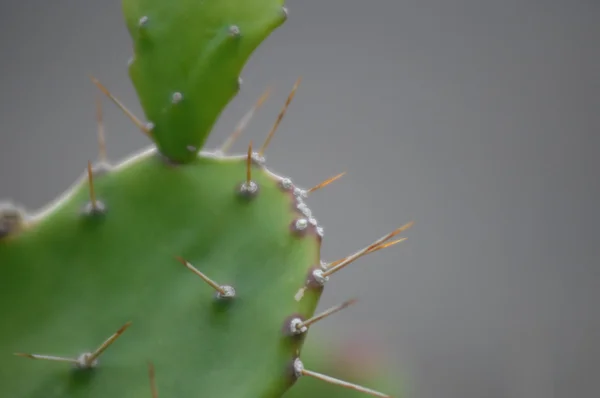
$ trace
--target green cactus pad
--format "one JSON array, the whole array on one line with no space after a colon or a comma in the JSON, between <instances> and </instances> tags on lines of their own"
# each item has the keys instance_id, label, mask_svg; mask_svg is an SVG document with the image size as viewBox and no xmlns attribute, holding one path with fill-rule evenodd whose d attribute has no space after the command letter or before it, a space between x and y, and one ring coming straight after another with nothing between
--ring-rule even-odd
<instances>
[{"instance_id":1,"label":"green cactus pad","mask_svg":"<svg viewBox=\"0 0 600 398\"><path fill-rule=\"evenodd\" d=\"M303 200L309 193L265 168L262 155L226 156L201 150L218 116L239 89L239 75L253 50L288 17L282 0L123 0L122 7L135 50L129 72L148 122L145 126L93 78L98 87L153 139L156 147L131 157L116 167L103 163L91 168L66 194L34 217L11 205L0 206L0 398L154 398L157 385L160 398L272 398L364 396L364 392L356 392L310 377L322 373L378 389L385 389L387 369L364 367L364 357L341 355L330 345L313 346L311 352L302 350L307 330L329 313L325 312L303 324L302 320L313 316L327 278L360 257L402 241L382 243L409 227L402 227L346 258L328 264L320 260L322 231Z\"/></svg>"},{"instance_id":2,"label":"green cactus pad","mask_svg":"<svg viewBox=\"0 0 600 398\"><path fill-rule=\"evenodd\" d=\"M30 220L12 239L0 239L0 318L0 396L14 398L150 398L146 361L154 362L160 398L186 397L273 398L281 396L293 383L291 365L303 342L304 336L288 336L286 328L292 315L312 316L322 291L311 288L299 302L294 296L320 258L320 239L313 224L300 233L292 227L299 214L292 191L283 188L279 177L253 162L252 178L260 188L255 196L240 195L239 187L246 179L246 157L200 156L186 166L174 166L153 151L146 152L113 169L96 175L93 183L97 206L104 204L104 212L89 212L90 197L86 178L38 219ZM12 355L18 352L74 358L97 347L129 320L132 325L100 356L97 368L75 370L72 364ZM234 286L237 295L231 299L216 299L214 289L174 258L180 256L220 284Z\"/></svg>"},{"instance_id":3,"label":"green cactus pad","mask_svg":"<svg viewBox=\"0 0 600 398\"><path fill-rule=\"evenodd\" d=\"M161 153L173 161L183 163L192 161L201 148L221 112L239 90L239 76L250 55L268 35L285 21L287 13L281 0L122 0L126 23L134 44L134 56L130 65L129 73L141 102L142 107L150 124L150 132Z\"/></svg>"}]
</instances>

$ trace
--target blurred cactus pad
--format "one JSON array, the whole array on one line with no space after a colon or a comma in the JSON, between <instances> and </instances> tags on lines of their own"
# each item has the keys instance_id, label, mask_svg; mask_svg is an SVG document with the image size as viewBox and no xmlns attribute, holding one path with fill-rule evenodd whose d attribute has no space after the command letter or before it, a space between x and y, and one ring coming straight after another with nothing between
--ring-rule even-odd
<instances>
[{"instance_id":1,"label":"blurred cactus pad","mask_svg":"<svg viewBox=\"0 0 600 398\"><path fill-rule=\"evenodd\" d=\"M239 90L241 71L254 50L289 16L281 0L123 0L123 14L135 50L128 70L145 116L138 119L94 77L94 84L151 140L151 146L117 163L109 163L101 146L99 161L90 162L79 180L55 201L37 212L28 212L6 201L0 208L0 396L8 398L237 398L398 396L389 382L398 376L385 364L361 371L360 357L352 364L332 358L353 358L324 341L308 341L305 354L304 343L311 327L353 303L352 299L340 305L317 310L324 287L335 274L364 256L403 241L399 235L413 224L407 223L349 255L329 263L320 257L324 230L306 203L312 194L340 177L331 177L307 190L267 167L265 152L299 86L298 79L262 147L249 146L240 154L227 154L253 113L267 97L265 93L249 111L222 147L209 151L203 146L220 114ZM331 339L342 342L343 335Z\"/></svg>"}]
</instances>

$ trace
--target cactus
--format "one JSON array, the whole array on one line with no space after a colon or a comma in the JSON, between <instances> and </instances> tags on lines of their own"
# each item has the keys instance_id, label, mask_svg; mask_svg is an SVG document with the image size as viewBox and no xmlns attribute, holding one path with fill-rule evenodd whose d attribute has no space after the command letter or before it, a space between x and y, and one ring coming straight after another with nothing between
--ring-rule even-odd
<instances>
[{"instance_id":1,"label":"cactus","mask_svg":"<svg viewBox=\"0 0 600 398\"><path fill-rule=\"evenodd\" d=\"M309 195L340 177L333 177L309 189L301 189L289 178L278 175L266 166L264 153L301 81L296 82L274 126L258 151L251 145L240 155L226 154L254 110L266 99L266 92L220 150L204 150L205 141L219 115L239 89L239 74L254 49L288 17L282 0L122 0L125 20L135 47L129 73L148 122L138 119L94 77L93 82L151 139L151 147L113 165L102 156L99 162L89 162L85 173L62 197L36 213L29 213L9 203L0 207L0 317L0 396L13 398L146 397L191 397L274 398L306 392L314 397L332 387L385 397L383 393L349 382L321 377L314 364L302 356L308 330L320 320L350 305L353 300L317 313L320 296L329 278L361 257L404 240L390 240L413 224L406 224L351 255L329 263L320 259L323 230L306 204ZM320 384L296 383L303 375L313 379ZM328 357L323 345L317 352Z\"/></svg>"}]
</instances>

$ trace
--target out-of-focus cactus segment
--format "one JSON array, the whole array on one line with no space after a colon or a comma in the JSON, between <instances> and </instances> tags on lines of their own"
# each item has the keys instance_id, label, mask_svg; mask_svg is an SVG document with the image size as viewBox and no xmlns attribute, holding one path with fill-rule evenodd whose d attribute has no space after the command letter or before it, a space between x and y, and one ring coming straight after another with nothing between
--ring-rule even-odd
<instances>
[{"instance_id":1,"label":"out-of-focus cactus segment","mask_svg":"<svg viewBox=\"0 0 600 398\"><path fill-rule=\"evenodd\" d=\"M271 32L283 23L287 16L282 0L123 0L123 9L128 29L134 43L134 56L129 67L129 72L146 116L152 127L151 135L161 153L173 161L183 163L191 161L202 147L219 115L239 89L239 76L250 55Z\"/></svg>"}]
</instances>

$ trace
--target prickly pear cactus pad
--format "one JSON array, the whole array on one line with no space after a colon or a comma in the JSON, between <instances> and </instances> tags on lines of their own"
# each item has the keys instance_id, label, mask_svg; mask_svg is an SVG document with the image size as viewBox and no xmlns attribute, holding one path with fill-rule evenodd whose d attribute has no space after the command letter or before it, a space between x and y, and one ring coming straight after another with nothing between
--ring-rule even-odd
<instances>
[{"instance_id":1,"label":"prickly pear cactus pad","mask_svg":"<svg viewBox=\"0 0 600 398\"><path fill-rule=\"evenodd\" d=\"M344 391L388 398L387 394L319 373L319 358L304 360L302 350L308 331L319 322L356 302L354 298L322 311L316 311L324 286L339 272L362 257L405 240L390 240L412 226L410 222L350 255L334 261L322 261L320 253L324 230L306 203L314 193L340 177L341 173L306 190L267 167L264 154L298 87L298 79L259 151L250 146L239 156L226 153L268 94L264 93L220 149L211 152L201 147L215 120L237 89L237 76L250 53L286 16L280 0L123 0L123 10L136 47L130 74L149 122L143 124L97 80L93 79L102 92L154 141L154 145L114 165L106 160L101 107L98 113L100 162L89 162L81 178L57 200L35 214L6 203L0 209L0 398L158 398L186 398L280 398L304 377ZM310 383L311 395L323 390Z\"/></svg>"},{"instance_id":2,"label":"prickly pear cactus pad","mask_svg":"<svg viewBox=\"0 0 600 398\"><path fill-rule=\"evenodd\" d=\"M134 54L129 69L130 75L149 123L146 128L163 154L175 162L188 162L194 159L224 107L239 90L241 70L252 52L271 32L285 21L287 13L282 0L123 0L123 8L127 27L133 40Z\"/></svg>"},{"instance_id":3,"label":"prickly pear cactus pad","mask_svg":"<svg viewBox=\"0 0 600 398\"><path fill-rule=\"evenodd\" d=\"M157 368L157 381L166 396L191 397L196 396L261 397L280 395L292 382L291 365L303 339L285 333L291 316L311 317L318 299L318 290L309 291L300 302L293 296L319 260L319 238L313 225L295 225L305 218L295 209L293 193L283 188L280 180L255 165L251 177L258 192L246 192L239 189L246 180L246 158L219 159L201 156L185 167L171 167L151 151L126 164L93 178L95 205L91 203L86 179L53 211L23 230L16 238L0 242L0 280L4 281L0 296L0 313L3 317L2 340L2 396L23 397L55 397L146 396L147 380L143 361L152 360ZM77 358L81 353L91 352L125 323L133 323L98 359L98 370L71 370L67 364L7 357L8 352L28 352ZM180 261L184 259L218 284L235 288L234 297L223 297Z\"/></svg>"},{"instance_id":4,"label":"prickly pear cactus pad","mask_svg":"<svg viewBox=\"0 0 600 398\"><path fill-rule=\"evenodd\" d=\"M148 392L144 361L151 360L156 368L156 381L165 396L280 397L300 376L309 375L298 357L308 328L316 321L351 304L351 300L313 317L325 280L343 264L358 258L357 254L332 263L322 263L319 257L322 231L301 198L308 192L294 187L290 180L274 175L254 160L257 156L218 157L206 154L183 167L170 164L152 149L112 169L96 167L53 207L5 235L0 242L0 280L4 281L0 294L2 373L1 396L22 397L143 397ZM371 245L357 253L367 254L389 244Z\"/></svg>"}]
</instances>

